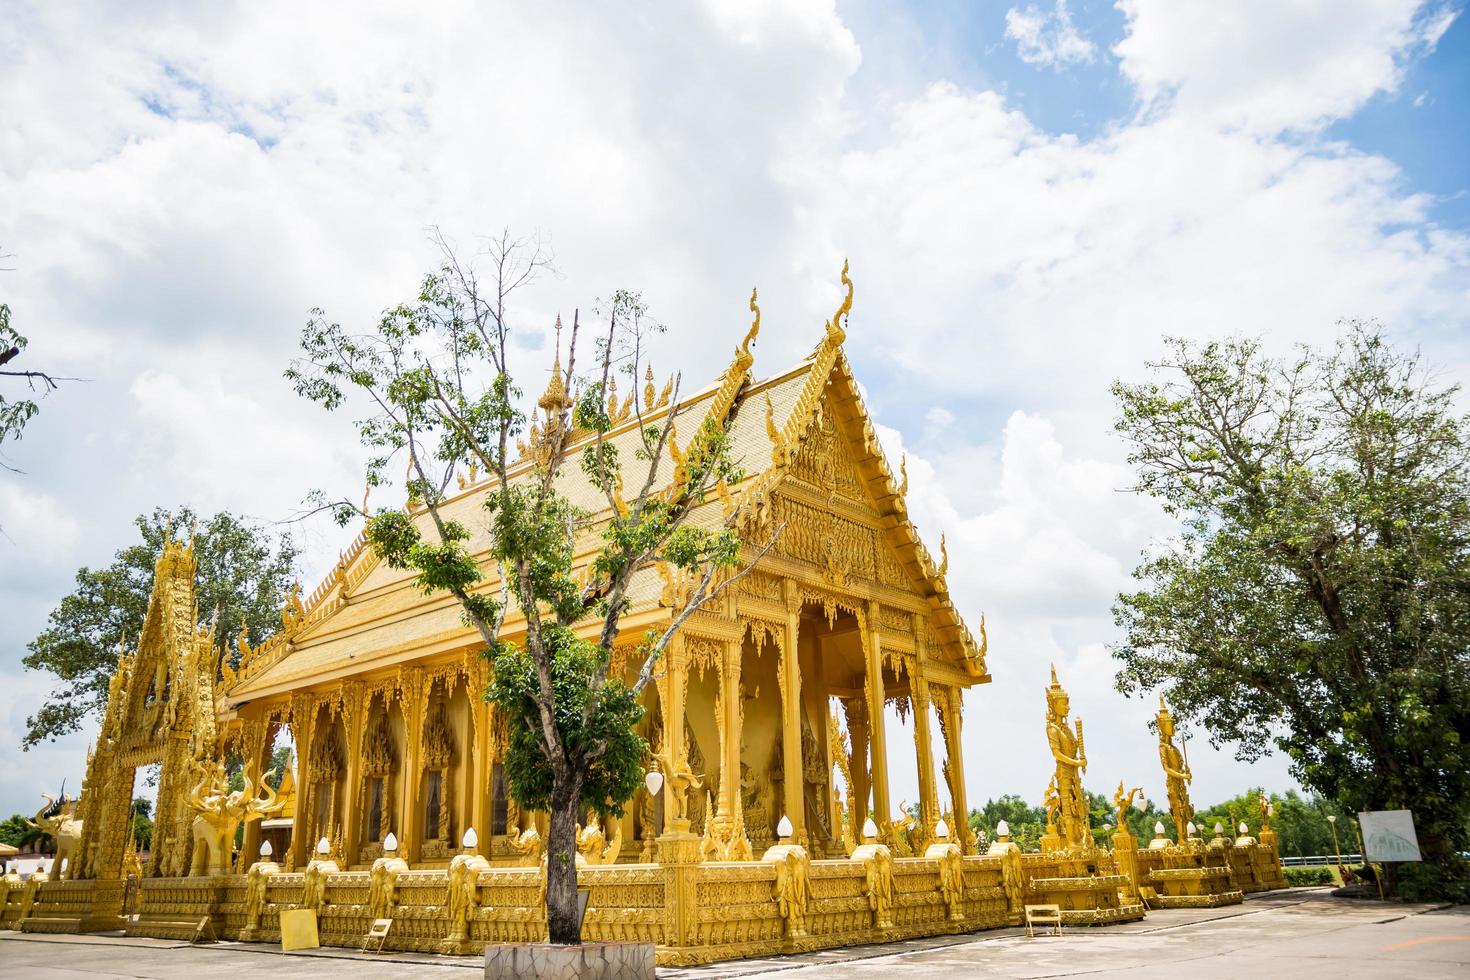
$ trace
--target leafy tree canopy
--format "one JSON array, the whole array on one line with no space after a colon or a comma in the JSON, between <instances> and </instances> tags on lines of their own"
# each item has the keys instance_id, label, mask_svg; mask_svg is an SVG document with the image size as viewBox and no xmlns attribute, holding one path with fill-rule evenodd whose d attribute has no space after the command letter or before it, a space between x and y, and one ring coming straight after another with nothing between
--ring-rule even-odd
<instances>
[{"instance_id":1,"label":"leafy tree canopy","mask_svg":"<svg viewBox=\"0 0 1470 980\"><path fill-rule=\"evenodd\" d=\"M29 644L24 666L53 673L61 683L28 721L22 747L28 748L79 729L85 720L105 706L108 682L125 635L133 642L142 628L152 587L154 563L167 535L187 537L193 531L198 570L196 593L201 614L211 616L220 611L216 642L234 664L239 657L235 642L242 621L251 644L263 641L281 626L280 611L297 566L298 548L288 535L279 535L226 511L201 522L186 506L170 513L161 508L135 518L141 540L117 552L111 565L98 569L83 567L76 574L76 588L50 613L47 628Z\"/></svg>"},{"instance_id":2,"label":"leafy tree canopy","mask_svg":"<svg viewBox=\"0 0 1470 980\"><path fill-rule=\"evenodd\" d=\"M1198 344L1174 340L1151 381L1113 385L1122 410L1116 427L1129 442L1141 489L1182 520L1181 536L1150 554L1136 573L1144 587L1120 597L1114 613L1126 637L1113 651L1122 663L1117 685L1124 693L1164 687L1177 714L1201 722L1216 742L1237 741L1242 759L1257 758L1274 744L1290 756L1298 780L1350 810L1413 809L1423 849L1451 876L1464 873L1453 853L1470 845L1470 517L1470 473L1466 419L1456 413L1457 388L1436 385L1416 356L1397 352L1371 325L1351 324L1336 347L1283 360L1267 356L1256 341Z\"/></svg>"}]
</instances>

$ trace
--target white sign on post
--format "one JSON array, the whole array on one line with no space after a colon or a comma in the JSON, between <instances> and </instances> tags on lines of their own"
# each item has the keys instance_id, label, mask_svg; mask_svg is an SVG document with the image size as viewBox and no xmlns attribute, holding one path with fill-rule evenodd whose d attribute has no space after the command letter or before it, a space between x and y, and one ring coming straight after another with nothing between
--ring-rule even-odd
<instances>
[{"instance_id":1,"label":"white sign on post","mask_svg":"<svg viewBox=\"0 0 1470 980\"><path fill-rule=\"evenodd\" d=\"M1366 852L1366 860L1370 862L1414 862L1422 860L1418 844L1411 811L1406 809L1385 811L1359 812L1359 818L1361 831Z\"/></svg>"}]
</instances>

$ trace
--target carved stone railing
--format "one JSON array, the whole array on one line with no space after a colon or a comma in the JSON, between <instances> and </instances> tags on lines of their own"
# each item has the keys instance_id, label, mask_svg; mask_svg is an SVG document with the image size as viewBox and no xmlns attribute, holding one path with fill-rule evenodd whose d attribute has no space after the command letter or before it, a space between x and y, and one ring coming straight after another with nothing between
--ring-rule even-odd
<instances>
[{"instance_id":1,"label":"carved stone railing","mask_svg":"<svg viewBox=\"0 0 1470 980\"><path fill-rule=\"evenodd\" d=\"M795 891L774 862L597 865L579 870L579 885L591 891L582 934L587 941L654 943L660 965L678 965L1001 928L1019 923L1024 904L1045 901L1076 913L1074 921L1111 922L1132 916L1125 875L1118 873L1112 857L1101 851L1086 858L1042 854L974 855L874 860L852 859L804 861ZM543 941L546 937L543 871L533 868L494 867L476 874L474 897L467 911L461 906L466 938L454 939L449 873L443 870L407 870L393 877L385 899L394 922L385 947L411 951L478 953L488 944ZM262 864L254 893L245 874L140 881L140 914L129 933L175 938L207 916L220 937L274 943L280 940L280 913L307 902L307 875ZM327 871L317 910L320 941L328 946L360 947L372 920L373 886L370 871ZM32 918L45 908L55 921L85 914L84 899L93 882L26 883L0 881L0 928L24 928L23 898ZM1251 873L1270 856L1256 859L1243 847L1226 851L1255 888L1262 886ZM1138 875L1167 870L1165 856L1138 851Z\"/></svg>"}]
</instances>

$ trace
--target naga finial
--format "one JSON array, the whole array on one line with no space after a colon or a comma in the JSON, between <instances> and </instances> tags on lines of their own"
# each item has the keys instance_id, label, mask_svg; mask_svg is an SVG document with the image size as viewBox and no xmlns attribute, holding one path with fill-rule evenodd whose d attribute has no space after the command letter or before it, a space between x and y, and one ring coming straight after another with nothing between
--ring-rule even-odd
<instances>
[{"instance_id":1,"label":"naga finial","mask_svg":"<svg viewBox=\"0 0 1470 980\"><path fill-rule=\"evenodd\" d=\"M900 469L901 480L898 492L899 497L906 497L909 485L909 478L906 465L906 453L901 456Z\"/></svg>"},{"instance_id":2,"label":"naga finial","mask_svg":"<svg viewBox=\"0 0 1470 980\"><path fill-rule=\"evenodd\" d=\"M944 578L947 574L949 563L945 536L942 532L940 545L941 559L937 574L939 578Z\"/></svg>"},{"instance_id":3,"label":"naga finial","mask_svg":"<svg viewBox=\"0 0 1470 980\"><path fill-rule=\"evenodd\" d=\"M827 326L827 335L830 342L835 346L841 344L845 338L845 329L843 322L849 314L852 306L854 292L852 280L849 275L849 262L845 258L840 280L846 287L846 294L842 303Z\"/></svg>"},{"instance_id":4,"label":"naga finial","mask_svg":"<svg viewBox=\"0 0 1470 980\"><path fill-rule=\"evenodd\" d=\"M754 314L754 320L740 347L740 354L746 356L750 355L749 347L755 340L759 332L761 319L761 312L757 302L757 289L753 286L749 304L750 309Z\"/></svg>"}]
</instances>

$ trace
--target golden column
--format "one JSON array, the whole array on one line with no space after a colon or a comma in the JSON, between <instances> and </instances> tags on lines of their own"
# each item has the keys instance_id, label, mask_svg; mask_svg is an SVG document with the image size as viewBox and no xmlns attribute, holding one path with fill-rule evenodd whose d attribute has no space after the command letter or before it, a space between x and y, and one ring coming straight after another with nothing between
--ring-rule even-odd
<instances>
[{"instance_id":1,"label":"golden column","mask_svg":"<svg viewBox=\"0 0 1470 980\"><path fill-rule=\"evenodd\" d=\"M403 670L399 678L399 697L405 723L406 742L403 763L404 783L401 842L400 851L410 864L418 861L420 856L422 831L421 793L425 774L422 770L422 740L428 690L423 682L423 667L411 667Z\"/></svg>"},{"instance_id":2,"label":"golden column","mask_svg":"<svg viewBox=\"0 0 1470 980\"><path fill-rule=\"evenodd\" d=\"M784 583L786 596L787 620L784 642L780 652L779 675L783 711L782 715L784 814L791 822L794 841L804 843L806 839L804 816L804 777L801 752L801 680L799 662L799 623L802 604L795 581L788 579Z\"/></svg>"},{"instance_id":3,"label":"golden column","mask_svg":"<svg viewBox=\"0 0 1470 980\"><path fill-rule=\"evenodd\" d=\"M263 721L244 721L241 741L244 775L259 797L262 787L263 758L266 726ZM241 846L235 873L244 873L251 863L257 859L261 835L260 820L249 820L244 822Z\"/></svg>"},{"instance_id":4,"label":"golden column","mask_svg":"<svg viewBox=\"0 0 1470 980\"><path fill-rule=\"evenodd\" d=\"M952 806L957 827L951 829L951 834L956 834L965 852L973 851L973 833L970 828L962 739L963 690L955 685L942 690L943 731L951 777Z\"/></svg>"},{"instance_id":5,"label":"golden column","mask_svg":"<svg viewBox=\"0 0 1470 980\"><path fill-rule=\"evenodd\" d=\"M362 774L362 746L367 710L365 703L366 693L360 680L345 683L343 692L344 728L347 740L347 752L343 810L341 828L340 852L348 867L356 862L359 849L362 843L359 839L361 813L356 801L359 797Z\"/></svg>"},{"instance_id":6,"label":"golden column","mask_svg":"<svg viewBox=\"0 0 1470 980\"><path fill-rule=\"evenodd\" d=\"M926 646L919 618L916 614L915 625L918 651L911 661L911 705L914 711L915 727L914 738L919 777L920 821L925 841L931 836L938 819L938 811L935 774L930 727L931 700L924 667Z\"/></svg>"},{"instance_id":7,"label":"golden column","mask_svg":"<svg viewBox=\"0 0 1470 980\"><path fill-rule=\"evenodd\" d=\"M667 648L668 663L665 672L663 696L661 700L664 728L663 733L667 755L675 767L687 764L685 740L685 704L687 689L687 665L683 635L676 635ZM664 830L666 834L675 830L675 821L682 808L677 796L681 791L675 787L675 774L666 766L664 772L666 783L663 793L664 801ZM687 799L682 802L687 808Z\"/></svg>"},{"instance_id":8,"label":"golden column","mask_svg":"<svg viewBox=\"0 0 1470 980\"><path fill-rule=\"evenodd\" d=\"M303 692L293 696L291 700L291 735L296 748L297 769L295 782L297 797L290 847L290 867L304 870L307 861L314 855L316 841L310 821L313 809L317 805L311 788L309 759L314 731L314 706L310 695Z\"/></svg>"},{"instance_id":9,"label":"golden column","mask_svg":"<svg viewBox=\"0 0 1470 980\"><path fill-rule=\"evenodd\" d=\"M475 696L473 686L470 692L471 727L473 731L470 800L470 821L488 854L492 840L490 816L488 801L492 780L491 761L489 757L490 726L492 722L492 715L489 703ZM474 684L477 678L471 677L469 683Z\"/></svg>"},{"instance_id":10,"label":"golden column","mask_svg":"<svg viewBox=\"0 0 1470 980\"><path fill-rule=\"evenodd\" d=\"M893 818L890 804L886 744L884 707L885 699L882 666L881 634L878 602L869 600L865 622L859 625L866 630L866 669L865 686L868 704L869 738L871 758L870 771L876 824L881 828L886 828Z\"/></svg>"},{"instance_id":11,"label":"golden column","mask_svg":"<svg viewBox=\"0 0 1470 980\"><path fill-rule=\"evenodd\" d=\"M737 640L726 643L724 668L721 672L723 720L719 727L722 740L722 773L720 783L720 809L733 826L741 805L740 749L742 734L741 697L742 641Z\"/></svg>"},{"instance_id":12,"label":"golden column","mask_svg":"<svg viewBox=\"0 0 1470 980\"><path fill-rule=\"evenodd\" d=\"M848 789L849 797L853 810L849 817L853 824L855 837L869 813L870 784L868 762L869 726L867 700L851 696L842 700L849 738L850 757L849 762L852 784Z\"/></svg>"}]
</instances>

